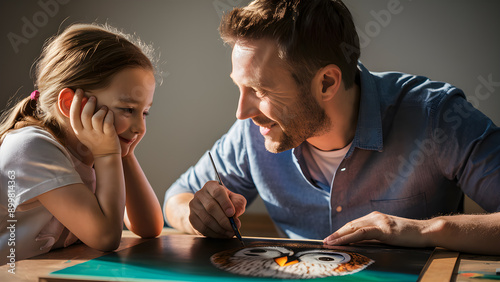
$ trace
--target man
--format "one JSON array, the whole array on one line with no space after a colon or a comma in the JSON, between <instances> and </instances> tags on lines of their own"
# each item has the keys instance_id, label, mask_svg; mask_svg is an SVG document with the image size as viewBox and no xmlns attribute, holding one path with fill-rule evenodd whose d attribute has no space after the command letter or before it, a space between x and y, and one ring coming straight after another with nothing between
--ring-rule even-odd
<instances>
[{"instance_id":1,"label":"man","mask_svg":"<svg viewBox=\"0 0 500 282\"><path fill-rule=\"evenodd\" d=\"M445 83L431 81L427 78L397 73L370 73L359 61L359 43L350 12L340 0L256 0L246 7L235 9L222 20L220 30L222 38L233 47L231 77L240 90L240 98L236 116L239 120L211 149L226 188L214 181L214 172L207 155L177 180L166 193L164 210L167 221L177 229L210 237L230 237L234 235L227 218L233 216L238 224L247 202L260 195L277 227L291 238L324 239L324 244L337 245L373 239L388 244L418 247L439 246L461 251L500 255L500 131L491 120L470 105L461 90ZM448 215L461 211L464 192L490 213L482 215Z\"/></svg>"}]
</instances>

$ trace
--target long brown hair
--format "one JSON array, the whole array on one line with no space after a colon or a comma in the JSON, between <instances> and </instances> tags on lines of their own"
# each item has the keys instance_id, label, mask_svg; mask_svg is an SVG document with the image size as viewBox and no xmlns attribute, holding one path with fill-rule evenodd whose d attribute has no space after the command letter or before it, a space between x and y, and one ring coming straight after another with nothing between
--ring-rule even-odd
<instances>
[{"instance_id":1,"label":"long brown hair","mask_svg":"<svg viewBox=\"0 0 500 282\"><path fill-rule=\"evenodd\" d=\"M246 7L234 9L223 17L219 29L222 39L233 47L237 40L255 40L265 38L274 40L278 47L280 57L288 67L293 77L300 87L305 87L309 89L311 80L319 69L330 64L336 64L342 71L342 79L347 89L354 85L356 75L358 71L357 65L360 54L359 39L353 22L352 15L341 0L255 0Z\"/></svg>"},{"instance_id":2,"label":"long brown hair","mask_svg":"<svg viewBox=\"0 0 500 282\"><path fill-rule=\"evenodd\" d=\"M0 145L5 135L11 130L31 125L37 125L48 129L60 142L64 142L64 136L56 115L58 95L62 89L67 88L75 90L80 88L86 91L90 91L107 87L114 75L126 68L137 67L155 71L154 63L153 48L133 36L123 33L108 25L86 24L76 24L68 27L60 34L47 41L40 56L35 65L35 87L40 93L38 100L33 100L28 96L3 113L0 120Z\"/></svg>"}]
</instances>

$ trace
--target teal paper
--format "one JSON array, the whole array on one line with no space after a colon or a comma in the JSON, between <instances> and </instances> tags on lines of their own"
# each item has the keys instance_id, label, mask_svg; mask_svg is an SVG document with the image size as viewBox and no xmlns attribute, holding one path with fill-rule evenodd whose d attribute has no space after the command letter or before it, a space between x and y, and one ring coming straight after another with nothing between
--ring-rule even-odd
<instances>
[{"instance_id":1,"label":"teal paper","mask_svg":"<svg viewBox=\"0 0 500 282\"><path fill-rule=\"evenodd\" d=\"M222 250L238 247L239 242L235 240L223 240L211 239L182 235L172 235L151 240L133 247L57 271L51 273L50 278L81 279L133 281L201 281L205 282L254 281L282 281L283 279L248 277L236 275L220 270L211 264L209 259L212 254ZM377 264L390 263L388 258L392 258L400 264L402 260L414 264L416 262L409 262L408 257L414 250L408 250L377 248L369 247L364 255L375 260L374 264L359 272L343 276L333 276L324 278L299 280L293 279L292 281L398 281L417 281L421 270L431 252L420 252L418 265L411 274L398 271L398 266L394 264L394 271L383 271L377 270ZM255 240L260 243L265 242L270 244L280 241L272 240ZM381 259L375 258L381 254L385 254ZM249 243L250 239L245 239L245 244Z\"/></svg>"}]
</instances>

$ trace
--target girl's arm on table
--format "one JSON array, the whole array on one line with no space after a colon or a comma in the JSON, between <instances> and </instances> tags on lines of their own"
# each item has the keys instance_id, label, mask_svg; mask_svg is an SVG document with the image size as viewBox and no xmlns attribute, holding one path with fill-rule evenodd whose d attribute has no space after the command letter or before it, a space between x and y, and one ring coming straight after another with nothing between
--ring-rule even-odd
<instances>
[{"instance_id":1,"label":"girl's arm on table","mask_svg":"<svg viewBox=\"0 0 500 282\"><path fill-rule=\"evenodd\" d=\"M36 198L68 229L87 245L93 248L105 251L113 250L118 247L121 239L125 201L125 185L119 140L114 125L114 114L104 106L94 114L96 103L95 97L90 97L80 116L83 91L77 90L72 103L70 113L71 126L79 140L92 152L96 177L96 191L94 195L84 184L72 184L44 193Z\"/></svg>"},{"instance_id":2,"label":"girl's arm on table","mask_svg":"<svg viewBox=\"0 0 500 282\"><path fill-rule=\"evenodd\" d=\"M138 161L133 152L133 147L127 156L123 157L123 165L125 178L126 194L126 208L124 221L127 228L136 234L144 238L152 238L158 236L161 232L164 224L162 210L155 193L145 175Z\"/></svg>"}]
</instances>

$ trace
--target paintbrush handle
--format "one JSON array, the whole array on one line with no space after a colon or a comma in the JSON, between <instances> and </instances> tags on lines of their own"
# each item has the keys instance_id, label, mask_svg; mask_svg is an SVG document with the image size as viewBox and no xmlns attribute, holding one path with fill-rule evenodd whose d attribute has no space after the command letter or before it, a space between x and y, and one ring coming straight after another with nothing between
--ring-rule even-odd
<instances>
[{"instance_id":1,"label":"paintbrush handle","mask_svg":"<svg viewBox=\"0 0 500 282\"><path fill-rule=\"evenodd\" d=\"M233 217L231 216L229 219L231 226L236 236L239 240L243 247L244 246L245 246L243 242L242 237L236 225ZM219 185L223 186L225 187L221 179L216 166L214 162L210 152L208 152L209 156L215 172L216 176L218 180Z\"/></svg>"}]
</instances>

